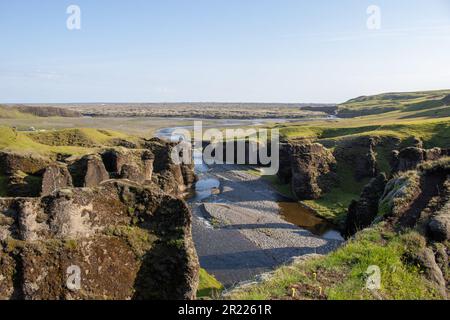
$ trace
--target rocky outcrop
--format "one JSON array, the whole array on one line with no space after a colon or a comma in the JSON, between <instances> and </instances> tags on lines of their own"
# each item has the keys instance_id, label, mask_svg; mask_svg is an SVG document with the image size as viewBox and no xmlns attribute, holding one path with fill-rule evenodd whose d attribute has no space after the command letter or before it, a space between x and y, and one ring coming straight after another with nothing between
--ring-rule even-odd
<instances>
[{"instance_id":1,"label":"rocky outcrop","mask_svg":"<svg viewBox=\"0 0 450 320\"><path fill-rule=\"evenodd\" d=\"M320 144L314 143L306 143L304 144L296 144L292 146L291 162L292 176L291 186L294 196L299 200L317 199L334 184L336 177L335 173L336 167L336 161L331 152Z\"/></svg>"},{"instance_id":2,"label":"rocky outcrop","mask_svg":"<svg viewBox=\"0 0 450 320\"><path fill-rule=\"evenodd\" d=\"M405 255L406 260L412 265L419 267L422 271L426 278L434 284L440 293L442 297L447 297L446 288L446 282L443 274L441 269L437 263L435 256L433 252L430 248L425 247L423 248L415 248L411 251L407 252Z\"/></svg>"},{"instance_id":3,"label":"rocky outcrop","mask_svg":"<svg viewBox=\"0 0 450 320\"><path fill-rule=\"evenodd\" d=\"M350 204L346 221L346 235L350 236L363 229L371 225L378 213L379 206L379 202L385 190L387 179L385 174L379 174L376 178L372 179L362 192L360 199L358 201L354 200Z\"/></svg>"},{"instance_id":4,"label":"rocky outcrop","mask_svg":"<svg viewBox=\"0 0 450 320\"><path fill-rule=\"evenodd\" d=\"M365 178L371 178L376 177L379 172L376 156L375 148L380 142L378 138L364 136L351 139L344 140L338 143L333 154L338 162L350 166L353 170L355 179L362 180Z\"/></svg>"},{"instance_id":5,"label":"rocky outcrop","mask_svg":"<svg viewBox=\"0 0 450 320\"><path fill-rule=\"evenodd\" d=\"M121 148L122 149L113 149L107 150L101 154L101 156L106 168L109 173L111 178L117 178L128 179L140 183L152 180L154 157L153 153L148 150L133 150Z\"/></svg>"},{"instance_id":6,"label":"rocky outcrop","mask_svg":"<svg viewBox=\"0 0 450 320\"><path fill-rule=\"evenodd\" d=\"M267 166L271 164L265 158L271 155L271 142L263 143L255 141L243 140L237 140L222 142L203 141L202 145L204 152L204 159L211 162L228 164L247 165L252 165Z\"/></svg>"},{"instance_id":7,"label":"rocky outcrop","mask_svg":"<svg viewBox=\"0 0 450 320\"><path fill-rule=\"evenodd\" d=\"M122 170L122 166L128 163L129 159L128 154L120 149L116 150L117 149L110 149L112 150L107 150L102 153L101 156L105 166L106 170L110 173L112 178L118 177L120 174Z\"/></svg>"},{"instance_id":8,"label":"rocky outcrop","mask_svg":"<svg viewBox=\"0 0 450 320\"><path fill-rule=\"evenodd\" d=\"M404 172L410 170L414 170L421 164L427 161L434 161L448 155L447 151L440 148L426 149L415 147L410 147L402 149L401 151L393 151L393 160L392 162L393 172Z\"/></svg>"},{"instance_id":9,"label":"rocky outcrop","mask_svg":"<svg viewBox=\"0 0 450 320\"><path fill-rule=\"evenodd\" d=\"M0 246L0 299L194 299L197 290L199 266L191 235L191 212L184 201L166 194L153 184L143 187L136 183L112 180L98 187L78 189L61 189L46 197L34 198L19 198L0 201L0 233L3 239Z\"/></svg>"},{"instance_id":10,"label":"rocky outcrop","mask_svg":"<svg viewBox=\"0 0 450 320\"><path fill-rule=\"evenodd\" d=\"M73 178L73 184L77 187L91 187L98 186L102 182L108 180L110 177L100 156L98 155L88 155L81 158L69 161L69 169L71 174Z\"/></svg>"},{"instance_id":11,"label":"rocky outcrop","mask_svg":"<svg viewBox=\"0 0 450 320\"><path fill-rule=\"evenodd\" d=\"M145 179L140 168L137 165L133 164L126 164L122 166L120 176L121 179L125 179L133 181L139 183L144 183Z\"/></svg>"},{"instance_id":12,"label":"rocky outcrop","mask_svg":"<svg viewBox=\"0 0 450 320\"><path fill-rule=\"evenodd\" d=\"M386 217L391 216L396 217L400 217L404 215L406 211L410 208L412 203L420 196L421 192L420 184L421 178L419 173L415 171L410 171L399 175L390 180L387 184L382 197L381 198L379 206L379 215Z\"/></svg>"},{"instance_id":13,"label":"rocky outcrop","mask_svg":"<svg viewBox=\"0 0 450 320\"><path fill-rule=\"evenodd\" d=\"M49 195L55 191L62 188L73 187L72 178L66 164L52 164L45 169L42 179L42 183L41 194L44 196Z\"/></svg>"},{"instance_id":14,"label":"rocky outcrop","mask_svg":"<svg viewBox=\"0 0 450 320\"><path fill-rule=\"evenodd\" d=\"M4 152L0 151L0 174L9 176L19 171L30 175L37 174L42 171L51 163L50 159L44 157L36 154L30 153Z\"/></svg>"},{"instance_id":15,"label":"rocky outcrop","mask_svg":"<svg viewBox=\"0 0 450 320\"><path fill-rule=\"evenodd\" d=\"M194 171L194 166L193 162L190 164L177 164L172 157L172 153L177 144L169 142L156 138L150 140L146 140L144 144L145 148L151 151L154 156L153 171L152 179L161 189L170 194L177 195L181 195L196 182L196 177Z\"/></svg>"}]
</instances>

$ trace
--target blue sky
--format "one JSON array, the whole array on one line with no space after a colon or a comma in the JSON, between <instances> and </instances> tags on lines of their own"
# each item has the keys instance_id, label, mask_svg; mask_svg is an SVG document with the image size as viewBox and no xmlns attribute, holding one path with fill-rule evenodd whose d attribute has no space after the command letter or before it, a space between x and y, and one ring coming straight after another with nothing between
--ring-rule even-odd
<instances>
[{"instance_id":1,"label":"blue sky","mask_svg":"<svg viewBox=\"0 0 450 320\"><path fill-rule=\"evenodd\" d=\"M406 91L450 88L450 0L310 0L135 0L131 1L105 0L0 0L0 102L157 102L196 101L261 102L341 102L359 95L393 91ZM66 8L74 3L81 8L81 30L69 31L66 27ZM369 30L366 25L368 6L373 4L381 8L381 30Z\"/></svg>"}]
</instances>

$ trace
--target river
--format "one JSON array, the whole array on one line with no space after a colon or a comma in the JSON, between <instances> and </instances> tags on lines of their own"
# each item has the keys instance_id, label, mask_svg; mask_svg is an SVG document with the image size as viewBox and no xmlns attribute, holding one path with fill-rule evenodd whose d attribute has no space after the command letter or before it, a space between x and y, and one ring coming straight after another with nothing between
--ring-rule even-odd
<instances>
[{"instance_id":1,"label":"river","mask_svg":"<svg viewBox=\"0 0 450 320\"><path fill-rule=\"evenodd\" d=\"M313 253L324 254L336 249L344 240L335 227L300 204L279 194L266 179L251 173L248 166L226 165L217 165L207 166L203 161L201 154L197 154L195 160L195 169L199 179L193 193L187 200L193 212L193 237L201 265L227 287L231 287L241 282L251 280L259 274L270 271L295 257ZM262 120L221 120L218 124L221 128L230 126L264 124ZM157 133L157 137L170 139L174 131L180 127L162 129ZM182 127L187 130L193 127Z\"/></svg>"}]
</instances>

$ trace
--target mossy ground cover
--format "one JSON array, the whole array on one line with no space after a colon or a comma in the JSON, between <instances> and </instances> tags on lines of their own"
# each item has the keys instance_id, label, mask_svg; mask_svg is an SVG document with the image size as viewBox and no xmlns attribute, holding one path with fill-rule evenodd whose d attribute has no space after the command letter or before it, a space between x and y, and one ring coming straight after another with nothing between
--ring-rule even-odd
<instances>
[{"instance_id":1,"label":"mossy ground cover","mask_svg":"<svg viewBox=\"0 0 450 320\"><path fill-rule=\"evenodd\" d=\"M204 268L200 269L199 280L199 287L197 293L197 298L201 299L214 298L218 297L223 290L224 289L222 284L213 276L209 274Z\"/></svg>"},{"instance_id":2,"label":"mossy ground cover","mask_svg":"<svg viewBox=\"0 0 450 320\"><path fill-rule=\"evenodd\" d=\"M273 277L259 284L243 289L233 291L229 297L233 299L256 300L279 299L327 299L331 300L386 299L406 300L413 299L441 299L440 295L432 285L423 277L423 271L418 266L408 264L404 256L411 250L416 250L423 246L423 242L418 234L411 232L399 235L383 230L383 226L378 226L359 233L355 238L336 251L324 257L311 259L305 262L283 267L275 271ZM381 274L381 289L373 291L366 289L367 273L370 266L376 266L380 268Z\"/></svg>"}]
</instances>

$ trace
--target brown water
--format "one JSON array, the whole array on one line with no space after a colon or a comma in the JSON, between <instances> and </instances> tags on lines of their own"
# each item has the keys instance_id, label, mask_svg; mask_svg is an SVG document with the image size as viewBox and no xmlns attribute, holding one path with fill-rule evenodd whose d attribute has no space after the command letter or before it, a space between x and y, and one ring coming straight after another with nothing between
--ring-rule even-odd
<instances>
[{"instance_id":1,"label":"brown water","mask_svg":"<svg viewBox=\"0 0 450 320\"><path fill-rule=\"evenodd\" d=\"M280 208L280 214L284 220L300 227L309 231L314 234L322 237L326 239L338 239L343 240L341 235L334 225L316 215L315 212L295 202L280 202L278 204Z\"/></svg>"}]
</instances>

